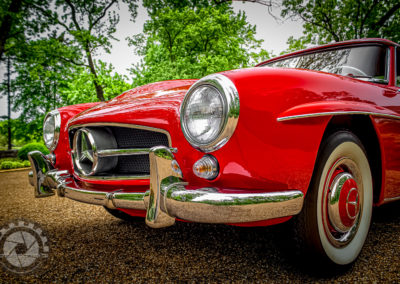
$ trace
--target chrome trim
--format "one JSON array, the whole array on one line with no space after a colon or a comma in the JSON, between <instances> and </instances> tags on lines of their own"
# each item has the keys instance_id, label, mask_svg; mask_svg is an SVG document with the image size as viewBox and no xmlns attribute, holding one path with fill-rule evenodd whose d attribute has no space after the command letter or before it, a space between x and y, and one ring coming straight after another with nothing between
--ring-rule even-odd
<instances>
[{"instance_id":1,"label":"chrome trim","mask_svg":"<svg viewBox=\"0 0 400 284\"><path fill-rule=\"evenodd\" d=\"M171 148L172 142L171 137L168 131L161 129L147 126L131 124L121 123L112 123L108 122L100 123L102 122L97 122L95 123L77 124L68 127L68 131L69 131L76 128L86 127L99 126L113 126L117 127L134 128L136 129L147 130L162 133L166 135L168 140L169 145Z\"/></svg>"},{"instance_id":2,"label":"chrome trim","mask_svg":"<svg viewBox=\"0 0 400 284\"><path fill-rule=\"evenodd\" d=\"M385 203L394 202L395 201L399 201L400 200L400 196L397 197L387 198L386 198L382 201Z\"/></svg>"},{"instance_id":3,"label":"chrome trim","mask_svg":"<svg viewBox=\"0 0 400 284\"><path fill-rule=\"evenodd\" d=\"M326 181L331 181L332 178L337 170L340 169L344 170L344 173L337 176L343 183L348 179L353 179L357 185L359 210L351 226L347 227L340 221L341 217L339 216L331 215L331 213L335 213L340 214L339 209L332 208L331 206L335 198L330 199L328 195L335 194L335 189L331 187L337 187L340 185L334 183L339 180L334 179L330 185L329 182L325 183L323 192L322 193L322 209L323 229L328 240L334 247L339 248L343 247L350 243L354 238L361 222L363 211L363 207L364 193L361 173L356 163L351 158L344 157L337 160L331 167L327 175ZM339 199L341 189L338 189L338 197ZM329 227L329 222L333 226ZM339 225L339 229L334 227ZM335 220L335 223L331 222Z\"/></svg>"},{"instance_id":4,"label":"chrome trim","mask_svg":"<svg viewBox=\"0 0 400 284\"><path fill-rule=\"evenodd\" d=\"M165 147L153 147L150 156L151 173L150 182L150 192L144 199L147 206L146 224L152 227L157 228L169 226L175 222L175 218L196 222L213 223L236 223L257 221L295 215L301 211L304 197L303 193L297 190L280 192L240 194L233 194L221 193L215 188L186 189L186 184L180 175L173 171L171 165L174 160L174 155Z\"/></svg>"},{"instance_id":5,"label":"chrome trim","mask_svg":"<svg viewBox=\"0 0 400 284\"><path fill-rule=\"evenodd\" d=\"M54 153L49 153L51 154L48 154L45 156L48 161L54 165L56 162L56 157Z\"/></svg>"},{"instance_id":6,"label":"chrome trim","mask_svg":"<svg viewBox=\"0 0 400 284\"><path fill-rule=\"evenodd\" d=\"M40 151L33 151L28 153L28 158L31 164L32 172L28 172L28 176L30 184L34 186L35 192L35 197L39 198L42 197L46 197L54 195L53 188L64 181L65 178L69 177L68 171L56 171L54 167L46 158Z\"/></svg>"},{"instance_id":7,"label":"chrome trim","mask_svg":"<svg viewBox=\"0 0 400 284\"><path fill-rule=\"evenodd\" d=\"M339 115L346 115L350 114L355 115L371 115L381 117L397 119L400 119L400 116L372 112L356 111L338 111L336 112L331 112L315 113L296 115L290 116L278 117L277 120L279 122L292 120L305 118L318 117L324 116Z\"/></svg>"},{"instance_id":8,"label":"chrome trim","mask_svg":"<svg viewBox=\"0 0 400 284\"><path fill-rule=\"evenodd\" d=\"M33 176L42 177L42 183L35 183L35 193L44 188L44 194L57 192L60 197L64 196L77 201L104 206L114 209L118 208L147 210L146 222L150 227L159 228L173 225L176 218L195 222L214 223L238 223L265 220L298 214L301 210L305 194L297 190L278 192L238 194L234 193L230 194L220 192L215 188L201 188L195 189L187 187L187 183L182 180L178 171L174 171L171 165L175 160L173 154L166 146L152 147L150 154L151 176L150 190L146 192L124 192L120 190L109 192L90 190L79 188L72 177L68 175L67 171L56 171L39 151L28 153L34 171ZM49 195L35 195L36 197L49 196ZM43 167L36 167L37 163Z\"/></svg>"},{"instance_id":9,"label":"chrome trim","mask_svg":"<svg viewBox=\"0 0 400 284\"><path fill-rule=\"evenodd\" d=\"M128 175L130 176L125 175L117 176L113 175L105 176L86 176L81 174L77 172L75 172L74 175L75 176L83 180L95 181L102 180L108 181L119 180L138 180L147 179L147 181L150 177L150 175Z\"/></svg>"},{"instance_id":10,"label":"chrome trim","mask_svg":"<svg viewBox=\"0 0 400 284\"><path fill-rule=\"evenodd\" d=\"M98 157L121 156L140 155L148 155L151 149L149 148L133 148L131 149L113 149L99 150L97 153ZM172 152L176 152L177 150L177 148L169 148Z\"/></svg>"},{"instance_id":11,"label":"chrome trim","mask_svg":"<svg viewBox=\"0 0 400 284\"><path fill-rule=\"evenodd\" d=\"M354 224L352 224L349 226L343 222L341 215L340 208L340 198L343 193L343 188L346 181L350 180L354 180L354 178L351 174L346 172L342 172L336 176L332 182L329 193L327 194L328 198L328 202L327 206L328 210L328 216L331 223L335 230L341 233L346 233L351 229ZM354 217L349 214L347 206L346 207L346 211L348 219L353 219L355 220L357 216Z\"/></svg>"},{"instance_id":12,"label":"chrome trim","mask_svg":"<svg viewBox=\"0 0 400 284\"><path fill-rule=\"evenodd\" d=\"M186 94L180 108L180 120L183 133L188 142L195 148L207 153L215 151L219 149L227 143L233 134L237 125L239 118L240 104L238 92L233 82L227 77L221 74L211 74L199 80L192 85ZM192 137L188 133L186 124L184 120L184 113L187 106L186 104L189 98L194 91L194 90L203 85L213 86L221 93L223 101L223 108L225 117L218 136L211 142L204 144L199 143Z\"/></svg>"},{"instance_id":13,"label":"chrome trim","mask_svg":"<svg viewBox=\"0 0 400 284\"><path fill-rule=\"evenodd\" d=\"M390 49L388 46L386 49L386 59L385 74L385 78L386 84L389 84L390 80L390 68L391 54Z\"/></svg>"},{"instance_id":14,"label":"chrome trim","mask_svg":"<svg viewBox=\"0 0 400 284\"><path fill-rule=\"evenodd\" d=\"M169 146L171 147L172 143L171 141L171 137L168 131L162 129L146 126L130 124L119 123L99 122L94 123L80 124L69 126L68 131L70 131L77 128L81 129L87 127L105 127L109 126L139 129L151 131L161 133L166 135L168 140ZM112 149L98 150L95 156L97 160L100 157L122 156L129 155L133 155L148 154L150 149L148 148L139 148L135 149ZM134 180L149 179L151 175L138 175L104 176L85 175L77 171L73 174L78 178L88 180ZM172 152L176 152L178 148L169 148ZM73 160L74 158L74 151L72 151ZM110 154L114 151L114 155ZM72 148L76 148L73 145Z\"/></svg>"},{"instance_id":15,"label":"chrome trim","mask_svg":"<svg viewBox=\"0 0 400 284\"><path fill-rule=\"evenodd\" d=\"M61 116L58 110L56 109L47 113L45 117L43 123L43 127L45 122L50 116L54 116L55 119L54 134L53 140L51 144L49 145L48 146L45 141L45 144L46 146L51 152L55 150L58 144L59 139L60 135L61 125ZM43 140L44 138L44 131L43 133Z\"/></svg>"}]
</instances>

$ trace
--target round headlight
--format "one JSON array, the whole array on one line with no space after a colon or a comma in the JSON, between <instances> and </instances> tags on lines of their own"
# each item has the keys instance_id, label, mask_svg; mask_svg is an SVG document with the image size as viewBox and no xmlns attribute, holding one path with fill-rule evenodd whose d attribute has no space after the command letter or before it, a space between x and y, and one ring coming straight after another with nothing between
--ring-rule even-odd
<instances>
[{"instance_id":1,"label":"round headlight","mask_svg":"<svg viewBox=\"0 0 400 284\"><path fill-rule=\"evenodd\" d=\"M50 151L54 151L57 145L60 133L61 119L60 114L58 110L53 110L47 114L44 120L43 127L43 137L45 144Z\"/></svg>"},{"instance_id":2,"label":"round headlight","mask_svg":"<svg viewBox=\"0 0 400 284\"><path fill-rule=\"evenodd\" d=\"M214 74L203 78L195 83L188 91L183 101L181 108L181 124L183 132L187 140L192 146L205 152L211 152L217 150L227 142L234 132L239 116L239 97L235 86L228 78L220 74Z\"/></svg>"}]
</instances>

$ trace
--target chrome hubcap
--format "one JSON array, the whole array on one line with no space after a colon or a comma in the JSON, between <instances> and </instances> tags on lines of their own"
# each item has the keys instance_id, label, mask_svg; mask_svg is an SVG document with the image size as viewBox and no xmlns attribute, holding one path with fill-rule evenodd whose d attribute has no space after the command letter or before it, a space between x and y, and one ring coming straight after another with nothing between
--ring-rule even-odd
<instances>
[{"instance_id":1,"label":"chrome hubcap","mask_svg":"<svg viewBox=\"0 0 400 284\"><path fill-rule=\"evenodd\" d=\"M353 226L357 216L359 212L359 196L356 182L351 174L345 172L341 172L334 177L333 181L329 189L330 191L328 194L328 202L327 206L328 210L328 216L332 226L334 227L334 229L340 232L346 232Z\"/></svg>"},{"instance_id":2,"label":"chrome hubcap","mask_svg":"<svg viewBox=\"0 0 400 284\"><path fill-rule=\"evenodd\" d=\"M363 197L362 192L362 183L361 174L356 164L350 158L341 158L335 162L329 171L325 182L322 210L322 214L325 233L331 243L337 247L342 247L349 243L353 238L358 228L359 222L362 212L362 203Z\"/></svg>"}]
</instances>

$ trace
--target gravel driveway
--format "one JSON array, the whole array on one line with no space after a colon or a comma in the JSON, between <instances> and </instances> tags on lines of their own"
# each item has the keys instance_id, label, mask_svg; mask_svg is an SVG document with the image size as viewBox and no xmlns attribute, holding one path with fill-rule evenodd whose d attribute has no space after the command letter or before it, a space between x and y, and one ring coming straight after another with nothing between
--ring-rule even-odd
<instances>
[{"instance_id":1,"label":"gravel driveway","mask_svg":"<svg viewBox=\"0 0 400 284\"><path fill-rule=\"evenodd\" d=\"M150 229L142 222L129 223L118 220L110 215L101 207L79 203L64 198L52 197L38 200L33 197L33 190L27 181L27 171L0 173L0 225L6 225L10 220L23 218L38 223L45 231L50 249L49 256L41 268L30 275L18 276L0 269L0 282L164 282L189 281L198 282L257 281L270 283L323 281L344 283L353 282L371 282L400 283L400 202L375 210L372 227L364 249L355 265L344 273L328 278L321 278L303 270L284 253L282 249L286 243L282 241L285 226L276 226L264 228L243 228L224 225L215 225L183 223L164 229Z\"/></svg>"}]
</instances>

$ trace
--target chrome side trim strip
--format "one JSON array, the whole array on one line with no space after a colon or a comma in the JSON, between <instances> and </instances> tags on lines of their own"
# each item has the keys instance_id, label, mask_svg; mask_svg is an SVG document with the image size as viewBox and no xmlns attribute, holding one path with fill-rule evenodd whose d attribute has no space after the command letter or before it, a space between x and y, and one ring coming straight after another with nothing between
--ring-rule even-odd
<instances>
[{"instance_id":1,"label":"chrome side trim strip","mask_svg":"<svg viewBox=\"0 0 400 284\"><path fill-rule=\"evenodd\" d=\"M340 111L336 112L331 112L315 113L296 115L290 116L278 117L277 120L279 122L292 120L305 118L316 117L326 116L339 115L346 115L351 114L356 115L354 114L365 115L371 115L381 117L391 118L396 119L400 119L400 116L372 112L356 111Z\"/></svg>"},{"instance_id":2,"label":"chrome side trim strip","mask_svg":"<svg viewBox=\"0 0 400 284\"><path fill-rule=\"evenodd\" d=\"M400 200L400 196L391 198L386 198L382 201L385 203L393 202L396 201Z\"/></svg>"},{"instance_id":3,"label":"chrome side trim strip","mask_svg":"<svg viewBox=\"0 0 400 284\"><path fill-rule=\"evenodd\" d=\"M147 126L131 124L122 123L98 122L97 123L93 123L81 124L73 125L68 127L68 131L73 130L71 129L77 128L95 126L113 126L117 127L134 128L136 129L147 130L162 133L166 135L168 140L168 141L170 148L172 144L171 139L169 132L163 129L156 128Z\"/></svg>"}]
</instances>

